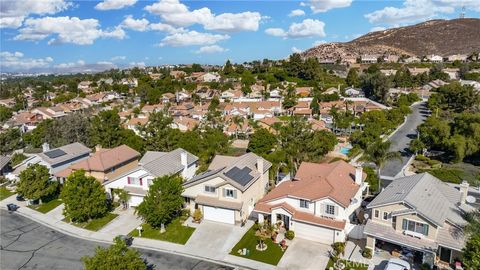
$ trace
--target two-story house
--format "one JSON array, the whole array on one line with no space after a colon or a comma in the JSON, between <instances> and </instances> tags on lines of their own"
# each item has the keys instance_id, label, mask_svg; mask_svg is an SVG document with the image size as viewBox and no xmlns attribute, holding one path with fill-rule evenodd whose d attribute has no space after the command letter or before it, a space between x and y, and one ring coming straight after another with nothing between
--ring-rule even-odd
<instances>
[{"instance_id":1,"label":"two-story house","mask_svg":"<svg viewBox=\"0 0 480 270\"><path fill-rule=\"evenodd\" d=\"M266 221L279 225L285 229L294 231L296 236L302 238L313 241L328 244L345 241L347 234L354 226L350 221L355 219L362 200L362 194L366 189L368 185L363 182L366 176L361 167L356 168L342 160L331 163L322 163L322 164L303 162L292 180L282 181L262 199L257 204L254 210L258 215L258 220L261 224Z\"/></svg>"},{"instance_id":2,"label":"two-story house","mask_svg":"<svg viewBox=\"0 0 480 270\"><path fill-rule=\"evenodd\" d=\"M86 175L94 177L101 183L113 179L122 174L136 167L140 156L140 153L126 145L121 145L112 149L102 148L97 148L95 153L86 159L71 165L66 169L55 174L56 177L60 179L64 179L70 175L73 171L84 170Z\"/></svg>"},{"instance_id":3,"label":"two-story house","mask_svg":"<svg viewBox=\"0 0 480 270\"><path fill-rule=\"evenodd\" d=\"M216 155L207 171L194 177L190 180L184 183L184 191L182 194L186 200L186 206L191 212L198 208L201 210L204 219L207 220L231 224L238 224L245 221L253 210L256 203L263 197L267 190L269 185L269 170L272 166L271 163L253 153L248 153L238 157Z\"/></svg>"},{"instance_id":4,"label":"two-story house","mask_svg":"<svg viewBox=\"0 0 480 270\"><path fill-rule=\"evenodd\" d=\"M392 244L404 248L412 249L417 255L417 261L432 265L441 261L450 263L457 258L461 258L461 251L465 244L465 239L462 228L466 223L463 217L463 213L472 209L466 202L468 187L466 182L460 186L460 191L427 173L422 173L397 179L385 188L366 208L372 212L363 232L367 237L367 247L374 249L379 242Z\"/></svg>"},{"instance_id":5,"label":"two-story house","mask_svg":"<svg viewBox=\"0 0 480 270\"><path fill-rule=\"evenodd\" d=\"M199 158L180 148L178 148L170 152L147 151L138 164L138 166L119 176L104 183L104 186L107 192L113 197L113 189L122 189L128 192L130 196L129 206L138 206L143 200L148 191L150 186L154 178L170 175L179 174L186 180L191 179L195 174Z\"/></svg>"}]
</instances>

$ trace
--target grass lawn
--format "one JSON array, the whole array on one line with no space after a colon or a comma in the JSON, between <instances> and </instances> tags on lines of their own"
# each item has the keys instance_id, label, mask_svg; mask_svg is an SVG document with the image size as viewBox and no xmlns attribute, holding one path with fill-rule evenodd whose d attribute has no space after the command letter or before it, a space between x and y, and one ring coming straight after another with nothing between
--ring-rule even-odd
<instances>
[{"instance_id":1,"label":"grass lawn","mask_svg":"<svg viewBox=\"0 0 480 270\"><path fill-rule=\"evenodd\" d=\"M257 243L257 239L254 228L252 226L246 233L242 238L233 248L230 254L233 255L273 265L277 265L284 253L279 245L275 243L270 239L266 239L265 242L268 248L264 251L258 251L256 248ZM250 253L244 257L238 253L238 249L239 250L244 248L248 249Z\"/></svg>"},{"instance_id":2,"label":"grass lawn","mask_svg":"<svg viewBox=\"0 0 480 270\"><path fill-rule=\"evenodd\" d=\"M0 187L0 201L4 199L9 197L15 193L10 191L5 187Z\"/></svg>"},{"instance_id":3,"label":"grass lawn","mask_svg":"<svg viewBox=\"0 0 480 270\"><path fill-rule=\"evenodd\" d=\"M50 211L59 206L63 202L59 199L54 199L49 201L38 205L33 205L27 206L30 208L42 213L46 213Z\"/></svg>"},{"instance_id":4,"label":"grass lawn","mask_svg":"<svg viewBox=\"0 0 480 270\"><path fill-rule=\"evenodd\" d=\"M345 269L363 270L367 270L368 269L368 265L360 263L350 261L346 260L340 260L346 265ZM333 267L334 262L330 259L327 265L326 270L327 270L331 267Z\"/></svg>"},{"instance_id":5,"label":"grass lawn","mask_svg":"<svg viewBox=\"0 0 480 270\"><path fill-rule=\"evenodd\" d=\"M142 224L143 231L141 237L158 240L171 242L184 245L188 240L196 229L192 227L183 226L182 224L185 219L180 217L173 220L170 224L166 225L166 230L164 233L160 233L160 229L153 228L148 224ZM138 237L138 230L134 229L129 235L134 237Z\"/></svg>"},{"instance_id":6,"label":"grass lawn","mask_svg":"<svg viewBox=\"0 0 480 270\"><path fill-rule=\"evenodd\" d=\"M117 214L111 213L107 213L104 217L96 219L91 220L88 222L81 223L77 223L71 222L71 224L76 226L82 228L93 231L97 231L99 230L110 222L118 216ZM65 218L62 221L69 223L69 220Z\"/></svg>"}]
</instances>

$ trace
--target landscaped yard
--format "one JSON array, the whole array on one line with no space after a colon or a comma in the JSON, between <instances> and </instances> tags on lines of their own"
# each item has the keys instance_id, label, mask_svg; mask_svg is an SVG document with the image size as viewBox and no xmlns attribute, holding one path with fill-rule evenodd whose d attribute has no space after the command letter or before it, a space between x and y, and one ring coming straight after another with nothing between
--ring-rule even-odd
<instances>
[{"instance_id":1,"label":"landscaped yard","mask_svg":"<svg viewBox=\"0 0 480 270\"><path fill-rule=\"evenodd\" d=\"M117 214L112 213L108 213L108 214L101 218L90 220L89 222L79 223L70 223L78 227L93 231L98 231L118 216ZM65 219L63 221L67 222L69 221Z\"/></svg>"},{"instance_id":2,"label":"landscaped yard","mask_svg":"<svg viewBox=\"0 0 480 270\"><path fill-rule=\"evenodd\" d=\"M5 187L0 187L0 200L2 200L9 197L15 193L10 191Z\"/></svg>"},{"instance_id":3,"label":"landscaped yard","mask_svg":"<svg viewBox=\"0 0 480 270\"><path fill-rule=\"evenodd\" d=\"M345 264L345 269L347 269L352 270L350 269L359 270L366 270L368 269L368 265L356 262L354 262L346 260L341 260L341 262ZM332 268L334 263L331 259L330 259L327 265L326 270L329 270L331 266Z\"/></svg>"},{"instance_id":4,"label":"landscaped yard","mask_svg":"<svg viewBox=\"0 0 480 270\"><path fill-rule=\"evenodd\" d=\"M269 238L265 240L265 244L267 245L267 249L264 251L257 251L256 247L258 239L255 235L256 230L252 226L237 244L233 248L230 254L233 255L273 265L277 265L284 253L279 245L280 244L275 243ZM248 255L243 256L238 253L238 251L245 248L250 252L247 253Z\"/></svg>"},{"instance_id":5,"label":"landscaped yard","mask_svg":"<svg viewBox=\"0 0 480 270\"><path fill-rule=\"evenodd\" d=\"M195 230L195 228L191 227L183 226L183 222L185 221L185 217L180 217L173 220L170 224L166 225L166 230L164 233L160 233L160 229L154 228L148 224L142 224L143 231L141 237L158 240L171 242L180 244L184 245L188 240ZM139 237L138 230L134 229L129 235L135 237Z\"/></svg>"},{"instance_id":6,"label":"landscaped yard","mask_svg":"<svg viewBox=\"0 0 480 270\"><path fill-rule=\"evenodd\" d=\"M59 206L63 202L59 199L54 199L47 202L41 203L43 204L34 205L30 205L29 208L33 209L42 213L46 213L50 211Z\"/></svg>"}]
</instances>

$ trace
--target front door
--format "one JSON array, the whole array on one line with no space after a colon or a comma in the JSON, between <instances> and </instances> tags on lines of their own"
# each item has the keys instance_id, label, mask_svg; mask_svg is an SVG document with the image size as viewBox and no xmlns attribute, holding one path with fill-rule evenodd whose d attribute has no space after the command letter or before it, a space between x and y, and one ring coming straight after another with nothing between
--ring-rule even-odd
<instances>
[{"instance_id":1,"label":"front door","mask_svg":"<svg viewBox=\"0 0 480 270\"><path fill-rule=\"evenodd\" d=\"M451 255L451 250L447 248L441 247L440 248L440 260L444 262L450 263Z\"/></svg>"},{"instance_id":2,"label":"front door","mask_svg":"<svg viewBox=\"0 0 480 270\"><path fill-rule=\"evenodd\" d=\"M283 215L283 221L285 229L286 229L288 232L290 223L289 220L290 222L289 218L290 220L289 216Z\"/></svg>"}]
</instances>

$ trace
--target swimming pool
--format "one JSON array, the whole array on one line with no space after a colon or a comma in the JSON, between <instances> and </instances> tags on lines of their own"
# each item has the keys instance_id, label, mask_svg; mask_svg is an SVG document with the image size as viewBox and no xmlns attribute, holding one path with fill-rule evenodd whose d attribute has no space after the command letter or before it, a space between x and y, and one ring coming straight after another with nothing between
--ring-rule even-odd
<instances>
[{"instance_id":1,"label":"swimming pool","mask_svg":"<svg viewBox=\"0 0 480 270\"><path fill-rule=\"evenodd\" d=\"M343 147L341 147L339 151L341 153L345 155L349 155L348 154L351 148Z\"/></svg>"}]
</instances>

